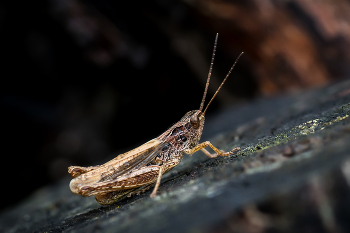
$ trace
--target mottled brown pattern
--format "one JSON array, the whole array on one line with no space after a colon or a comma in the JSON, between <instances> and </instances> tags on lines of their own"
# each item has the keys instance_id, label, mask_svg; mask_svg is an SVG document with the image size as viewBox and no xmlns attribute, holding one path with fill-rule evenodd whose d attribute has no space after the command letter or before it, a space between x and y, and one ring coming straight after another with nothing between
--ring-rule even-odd
<instances>
[{"instance_id":1,"label":"mottled brown pattern","mask_svg":"<svg viewBox=\"0 0 350 233\"><path fill-rule=\"evenodd\" d=\"M164 161L165 162L168 161L175 157L180 157L181 152L177 150L176 149L175 147L170 144L166 144L168 145L164 146L154 162L157 165L162 165Z\"/></svg>"},{"instance_id":2,"label":"mottled brown pattern","mask_svg":"<svg viewBox=\"0 0 350 233\"><path fill-rule=\"evenodd\" d=\"M191 149L198 144L204 124L204 117L201 118L200 127L196 129L191 126L190 119L195 114L200 115L202 111L195 110L187 113L180 120L154 141L151 141L133 150L139 155L137 156L129 153L122 154L115 159L101 166L87 167L83 167L73 166L69 168L69 173L76 178L71 181L71 192L85 196L99 195L100 203L105 203L108 197L107 193L138 188L155 182L159 174L159 166L163 166L162 174L168 172L180 162L184 156L183 149ZM129 193L125 191L112 194L114 198ZM155 154L148 161L147 158L151 153ZM118 166L115 166L113 162L118 162ZM143 147L144 151L138 149Z\"/></svg>"},{"instance_id":3,"label":"mottled brown pattern","mask_svg":"<svg viewBox=\"0 0 350 233\"><path fill-rule=\"evenodd\" d=\"M197 145L200 139L204 125L205 118L206 117L202 116L202 120L200 121L200 125L198 129L194 129L190 123L190 119L194 114L198 115L202 113L200 110L193 110L188 112L182 117L180 121L175 124L165 132L156 139L161 140L165 140L169 142L173 139L171 135L174 130L174 129L178 128L184 131L186 133L182 134L182 135L186 137L188 139L186 142L186 148L188 145L191 150L195 145ZM174 141L174 147L176 143Z\"/></svg>"},{"instance_id":4,"label":"mottled brown pattern","mask_svg":"<svg viewBox=\"0 0 350 233\"><path fill-rule=\"evenodd\" d=\"M179 121L158 137L130 151L120 155L114 159L100 166L88 167L87 168L74 166L68 168L68 171L74 179L70 182L70 188L72 193L87 196L97 195L96 200L101 204L111 204L127 194L132 194L136 189L144 190L155 183L155 187L150 197L155 197L163 174L169 171L180 163L185 153L192 154L201 149L208 157L225 156L232 154L236 149L224 153L212 145L209 141L198 144L203 130L206 110L220 89L235 65L237 60L231 68L229 72L203 112L204 103L210 78L216 46L214 50L206 87L200 109L187 112ZM209 146L217 153L211 154L203 148Z\"/></svg>"},{"instance_id":5,"label":"mottled brown pattern","mask_svg":"<svg viewBox=\"0 0 350 233\"><path fill-rule=\"evenodd\" d=\"M189 135L188 133L183 126L179 127L176 127L172 132L169 137L165 140L177 150L180 151L186 147L188 142Z\"/></svg>"}]
</instances>

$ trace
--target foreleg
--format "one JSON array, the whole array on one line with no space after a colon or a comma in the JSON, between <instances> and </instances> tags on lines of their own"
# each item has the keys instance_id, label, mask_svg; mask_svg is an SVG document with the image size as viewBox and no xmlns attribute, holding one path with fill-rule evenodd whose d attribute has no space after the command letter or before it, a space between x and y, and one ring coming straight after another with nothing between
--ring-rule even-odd
<instances>
[{"instance_id":1,"label":"foreleg","mask_svg":"<svg viewBox=\"0 0 350 233\"><path fill-rule=\"evenodd\" d=\"M185 153L191 155L199 150L202 150L208 157L213 158L217 157L218 156L228 156L234 153L236 151L241 149L238 147L235 148L228 152L227 152L220 150L214 146L208 141L201 143L194 147L195 148L189 149L184 150ZM212 154L205 149L207 146L211 147L216 153L214 154Z\"/></svg>"}]
</instances>

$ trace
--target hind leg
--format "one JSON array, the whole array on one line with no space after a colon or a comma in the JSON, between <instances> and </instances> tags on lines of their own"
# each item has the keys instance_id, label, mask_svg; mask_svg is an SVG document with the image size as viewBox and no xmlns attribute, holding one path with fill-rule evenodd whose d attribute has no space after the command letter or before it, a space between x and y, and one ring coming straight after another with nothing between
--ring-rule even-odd
<instances>
[{"instance_id":1,"label":"hind leg","mask_svg":"<svg viewBox=\"0 0 350 233\"><path fill-rule=\"evenodd\" d=\"M125 196L130 197L135 194L139 195L140 193L144 192L149 189L154 184L150 184L150 185L143 186L139 188L122 190L115 191L103 194L96 195L96 197L95 198L98 203L102 205L109 205L114 203L125 197Z\"/></svg>"}]
</instances>

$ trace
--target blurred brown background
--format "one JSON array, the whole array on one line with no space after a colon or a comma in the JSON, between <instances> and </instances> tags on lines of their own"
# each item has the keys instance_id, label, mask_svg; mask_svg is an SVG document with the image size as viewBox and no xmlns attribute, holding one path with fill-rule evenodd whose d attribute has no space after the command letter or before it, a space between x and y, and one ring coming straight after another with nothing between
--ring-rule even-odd
<instances>
[{"instance_id":1,"label":"blurred brown background","mask_svg":"<svg viewBox=\"0 0 350 233\"><path fill-rule=\"evenodd\" d=\"M303 1L299 0L283 1L268 0L264 1L182 0L132 1L92 0L88 1L62 0L45 1L3 1L0 5L1 97L1 105L3 117L2 166L1 173L3 194L7 201L0 202L1 209L25 197L39 187L67 176L67 166L72 165L95 165L111 157L113 153L122 152L157 136L188 111L199 107L207 76L215 34L220 33L209 96L213 94L241 50L245 52L228 81L209 110L208 114L233 104L266 96L273 96L312 88L341 80L349 76L350 44L350 1L341 0Z\"/></svg>"}]
</instances>

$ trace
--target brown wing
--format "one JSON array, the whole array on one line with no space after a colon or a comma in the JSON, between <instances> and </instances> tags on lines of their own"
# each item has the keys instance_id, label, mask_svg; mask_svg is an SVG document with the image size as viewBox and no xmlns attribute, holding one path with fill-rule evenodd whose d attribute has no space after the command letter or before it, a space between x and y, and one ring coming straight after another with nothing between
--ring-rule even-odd
<instances>
[{"instance_id":1,"label":"brown wing","mask_svg":"<svg viewBox=\"0 0 350 233\"><path fill-rule=\"evenodd\" d=\"M147 142L139 147L118 156L114 159L102 165L97 168L83 174L79 175L73 179L70 183L70 187L71 191L75 194L79 194L80 187L89 187L98 185L98 183L105 183L131 171L134 169L144 166L152 161L158 154L161 150L168 143L155 139Z\"/></svg>"},{"instance_id":2,"label":"brown wing","mask_svg":"<svg viewBox=\"0 0 350 233\"><path fill-rule=\"evenodd\" d=\"M115 178L124 174L134 169L143 167L152 161L158 155L162 148L168 144L167 142L163 142L156 139L154 139L139 147L120 155L114 159L101 166L108 167L113 166L112 172L103 176L98 182L103 182L115 179Z\"/></svg>"},{"instance_id":3,"label":"brown wing","mask_svg":"<svg viewBox=\"0 0 350 233\"><path fill-rule=\"evenodd\" d=\"M101 166L80 167L82 166L71 166L69 167L68 168L68 173L74 178L80 176L80 175L96 169L100 167Z\"/></svg>"}]
</instances>

